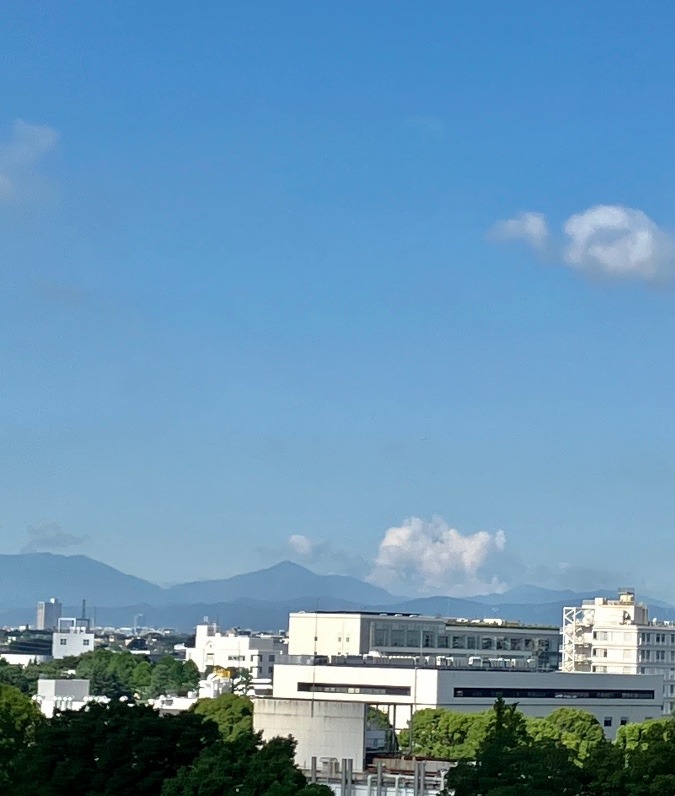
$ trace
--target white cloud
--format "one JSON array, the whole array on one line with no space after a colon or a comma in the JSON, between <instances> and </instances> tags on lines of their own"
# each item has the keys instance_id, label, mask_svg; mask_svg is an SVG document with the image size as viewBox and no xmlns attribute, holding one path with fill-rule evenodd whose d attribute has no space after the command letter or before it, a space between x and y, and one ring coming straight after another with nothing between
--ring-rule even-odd
<instances>
[{"instance_id":1,"label":"white cloud","mask_svg":"<svg viewBox=\"0 0 675 796\"><path fill-rule=\"evenodd\" d=\"M615 205L597 205L568 219L563 227L569 241L564 253L564 259L571 266L590 273L613 277L631 277L649 281L657 281L667 276L672 254L672 245L667 235L642 211Z\"/></svg>"},{"instance_id":2,"label":"white cloud","mask_svg":"<svg viewBox=\"0 0 675 796\"><path fill-rule=\"evenodd\" d=\"M16 197L23 181L32 176L32 167L47 153L55 147L58 137L57 131L49 126L35 125L17 118L12 127L11 135L8 140L0 144L0 200L8 201Z\"/></svg>"},{"instance_id":3,"label":"white cloud","mask_svg":"<svg viewBox=\"0 0 675 796\"><path fill-rule=\"evenodd\" d=\"M513 218L499 221L494 225L489 234L492 239L499 241L522 240L536 249L543 249L547 244L549 237L548 227L544 214L532 212L521 212Z\"/></svg>"},{"instance_id":4,"label":"white cloud","mask_svg":"<svg viewBox=\"0 0 675 796\"><path fill-rule=\"evenodd\" d=\"M641 210L615 205L596 205L567 219L563 224L564 242L554 247L549 245L550 238L548 226L544 215L540 213L521 213L514 218L497 222L488 234L495 241L523 240L540 253L545 249L563 264L589 276L615 279L628 278L657 283L666 281L672 274L674 243L670 236Z\"/></svg>"},{"instance_id":5,"label":"white cloud","mask_svg":"<svg viewBox=\"0 0 675 796\"><path fill-rule=\"evenodd\" d=\"M450 526L440 517L434 517L430 522L417 517L412 517L405 520L401 526L389 528L380 543L371 574L368 579L372 582L395 591L408 590L411 586L424 594L432 592L465 596L505 590L506 586L497 575L496 558L505 551L506 537L501 530L493 534L483 531L465 535Z\"/></svg>"},{"instance_id":6,"label":"white cloud","mask_svg":"<svg viewBox=\"0 0 675 796\"><path fill-rule=\"evenodd\" d=\"M312 558L316 550L316 543L311 540L306 536L298 534L292 534L288 540L288 546L293 553L304 558Z\"/></svg>"}]
</instances>

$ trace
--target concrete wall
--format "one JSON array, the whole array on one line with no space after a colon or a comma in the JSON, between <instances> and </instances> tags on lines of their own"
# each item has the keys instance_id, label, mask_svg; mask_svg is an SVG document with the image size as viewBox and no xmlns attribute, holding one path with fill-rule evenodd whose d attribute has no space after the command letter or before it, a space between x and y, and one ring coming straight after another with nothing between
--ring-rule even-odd
<instances>
[{"instance_id":1,"label":"concrete wall","mask_svg":"<svg viewBox=\"0 0 675 796\"><path fill-rule=\"evenodd\" d=\"M360 614L338 613L307 613L299 612L290 614L289 618L288 649L289 655L356 655L368 652L368 639L365 634L365 627Z\"/></svg>"},{"instance_id":2,"label":"concrete wall","mask_svg":"<svg viewBox=\"0 0 675 796\"><path fill-rule=\"evenodd\" d=\"M363 771L365 758L365 726L367 706L363 704L337 701L285 699L268 698L256 700L254 714L254 729L263 733L264 740L292 735L297 742L295 759L299 767L310 770L312 757L317 757L317 764L320 768L322 759L352 759L355 772Z\"/></svg>"},{"instance_id":3,"label":"concrete wall","mask_svg":"<svg viewBox=\"0 0 675 796\"><path fill-rule=\"evenodd\" d=\"M87 679L50 679L42 678L37 680L37 695L40 697L71 697L76 700L82 701L88 697L90 692L90 681Z\"/></svg>"}]
</instances>

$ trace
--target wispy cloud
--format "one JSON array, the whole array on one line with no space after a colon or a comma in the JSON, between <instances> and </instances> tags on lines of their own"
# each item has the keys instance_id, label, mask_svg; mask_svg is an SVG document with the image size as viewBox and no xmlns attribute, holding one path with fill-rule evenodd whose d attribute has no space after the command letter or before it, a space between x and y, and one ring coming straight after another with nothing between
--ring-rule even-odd
<instances>
[{"instance_id":1,"label":"wispy cloud","mask_svg":"<svg viewBox=\"0 0 675 796\"><path fill-rule=\"evenodd\" d=\"M288 558L307 566L315 567L320 570L338 574L346 574L356 577L365 577L370 568L370 563L360 555L349 552L338 547L330 541L319 539L314 539L302 534L291 534L283 545L278 548L258 548L257 552L267 559L274 560L281 558Z\"/></svg>"},{"instance_id":2,"label":"wispy cloud","mask_svg":"<svg viewBox=\"0 0 675 796\"><path fill-rule=\"evenodd\" d=\"M522 212L513 218L497 222L490 231L490 237L496 241L522 240L536 249L541 250L548 244L549 232L546 220L543 214L532 212Z\"/></svg>"},{"instance_id":3,"label":"wispy cloud","mask_svg":"<svg viewBox=\"0 0 675 796\"><path fill-rule=\"evenodd\" d=\"M61 550L76 546L88 541L88 536L78 536L65 531L57 522L43 522L41 524L27 528L27 542L21 550L22 553L31 553L43 551L57 550Z\"/></svg>"},{"instance_id":4,"label":"wispy cloud","mask_svg":"<svg viewBox=\"0 0 675 796\"><path fill-rule=\"evenodd\" d=\"M552 244L547 222L542 213L523 212L513 218L497 222L487 234L494 241L523 240L539 253L545 250L562 264L594 278L617 279L632 279L654 284L663 284L673 276L675 241L641 210L617 205L597 205L567 218L562 227L563 243Z\"/></svg>"},{"instance_id":5,"label":"wispy cloud","mask_svg":"<svg viewBox=\"0 0 675 796\"><path fill-rule=\"evenodd\" d=\"M58 132L53 128L48 126L31 124L18 118L13 124L10 135L7 140L0 144L0 201L6 202L20 197L26 181L33 177L33 170L38 161L54 148L58 139Z\"/></svg>"},{"instance_id":6,"label":"wispy cloud","mask_svg":"<svg viewBox=\"0 0 675 796\"><path fill-rule=\"evenodd\" d=\"M410 517L399 526L389 528L382 539L368 580L391 590L401 592L413 590L423 593L436 593L468 596L482 593L503 591L506 586L497 573L500 568L495 560L505 552L506 536L500 529L494 533L480 531L466 535L451 527L439 516L427 521L418 517Z\"/></svg>"}]
</instances>

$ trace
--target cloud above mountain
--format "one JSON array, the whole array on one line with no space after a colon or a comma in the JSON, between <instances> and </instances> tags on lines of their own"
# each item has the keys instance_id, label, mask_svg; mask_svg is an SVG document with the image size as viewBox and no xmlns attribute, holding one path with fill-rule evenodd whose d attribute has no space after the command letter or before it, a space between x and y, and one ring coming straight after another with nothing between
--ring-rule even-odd
<instances>
[{"instance_id":1,"label":"cloud above mountain","mask_svg":"<svg viewBox=\"0 0 675 796\"><path fill-rule=\"evenodd\" d=\"M662 284L672 279L675 262L675 240L641 210L617 205L597 205L569 217L562 226L562 238L554 239L543 213L523 212L510 219L498 221L489 232L489 238L497 242L520 240L529 245L533 250L589 277L597 279L629 279L654 284Z\"/></svg>"},{"instance_id":2,"label":"cloud above mountain","mask_svg":"<svg viewBox=\"0 0 675 796\"><path fill-rule=\"evenodd\" d=\"M497 573L500 568L496 561L506 549L506 536L500 529L495 532L479 531L472 534L463 534L439 517L434 517L429 521L416 517L410 517L399 526L388 528L380 543L368 580L392 591L406 591L415 590L419 593L439 593L463 596L502 591L507 587Z\"/></svg>"}]
</instances>

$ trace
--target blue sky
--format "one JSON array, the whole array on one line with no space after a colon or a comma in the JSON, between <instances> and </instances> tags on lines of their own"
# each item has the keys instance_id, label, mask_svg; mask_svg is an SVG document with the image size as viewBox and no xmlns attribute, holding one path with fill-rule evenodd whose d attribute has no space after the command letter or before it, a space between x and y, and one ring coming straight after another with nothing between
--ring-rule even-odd
<instances>
[{"instance_id":1,"label":"blue sky","mask_svg":"<svg viewBox=\"0 0 675 796\"><path fill-rule=\"evenodd\" d=\"M4 3L2 10L0 153L0 551L39 550L86 554L159 583L225 576L291 557L319 571L349 572L409 593L471 593L525 581L574 588L627 585L675 600L671 536L675 514L675 293L671 281L674 214L675 14L668 3L356 3L173 3Z\"/></svg>"}]
</instances>

